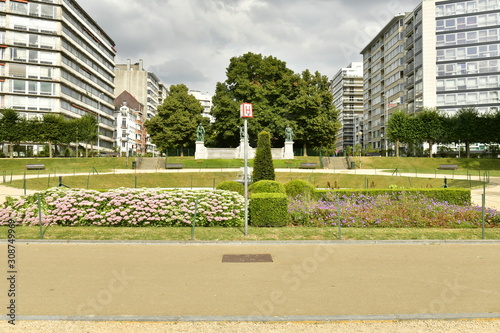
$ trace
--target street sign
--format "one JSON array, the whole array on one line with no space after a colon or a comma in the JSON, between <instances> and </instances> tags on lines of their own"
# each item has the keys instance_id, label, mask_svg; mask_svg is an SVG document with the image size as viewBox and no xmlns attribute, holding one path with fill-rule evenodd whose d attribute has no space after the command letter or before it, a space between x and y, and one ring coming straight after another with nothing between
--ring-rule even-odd
<instances>
[{"instance_id":1,"label":"street sign","mask_svg":"<svg viewBox=\"0 0 500 333\"><path fill-rule=\"evenodd\" d=\"M240 117L243 118L253 118L253 105L250 103L242 103L240 107Z\"/></svg>"}]
</instances>

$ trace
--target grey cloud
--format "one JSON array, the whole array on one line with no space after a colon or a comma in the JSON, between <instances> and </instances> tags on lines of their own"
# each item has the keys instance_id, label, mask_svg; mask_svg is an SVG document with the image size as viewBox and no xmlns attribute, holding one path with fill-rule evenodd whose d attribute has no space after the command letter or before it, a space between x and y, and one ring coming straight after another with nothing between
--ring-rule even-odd
<instances>
[{"instance_id":1,"label":"grey cloud","mask_svg":"<svg viewBox=\"0 0 500 333\"><path fill-rule=\"evenodd\" d=\"M274 56L286 62L297 73L307 69L320 71L323 75L332 76L349 62L360 60L359 52L390 19L401 11L410 11L418 4L418 0L402 1L342 0L151 0L146 2L137 0L81 0L81 5L115 41L118 51L117 62L129 58L133 61L142 58L146 67L154 71L165 84L185 83L192 89L214 92L216 82L225 81L225 71L230 58L250 51Z\"/></svg>"}]
</instances>

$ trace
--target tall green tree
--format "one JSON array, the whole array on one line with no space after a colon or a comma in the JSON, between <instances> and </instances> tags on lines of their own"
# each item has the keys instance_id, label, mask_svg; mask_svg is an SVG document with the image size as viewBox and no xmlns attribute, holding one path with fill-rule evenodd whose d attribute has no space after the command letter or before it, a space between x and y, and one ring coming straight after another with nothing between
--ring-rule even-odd
<instances>
[{"instance_id":1,"label":"tall green tree","mask_svg":"<svg viewBox=\"0 0 500 333\"><path fill-rule=\"evenodd\" d=\"M296 136L296 140L303 145L304 155L307 155L307 146L317 147L321 147L325 153L329 155L335 152L336 135L341 125L339 121L339 111L333 107L333 96L329 88L329 79L318 72L311 74L309 70L305 70L300 77L296 78L289 102L289 118L294 121L294 129Z\"/></svg>"},{"instance_id":2,"label":"tall green tree","mask_svg":"<svg viewBox=\"0 0 500 333\"><path fill-rule=\"evenodd\" d=\"M275 173L273 163L271 147L271 137L269 132L263 131L258 135L258 140L257 144L256 153L254 160L254 164L252 176L253 182L256 182L262 180L275 180Z\"/></svg>"},{"instance_id":3,"label":"tall green tree","mask_svg":"<svg viewBox=\"0 0 500 333\"><path fill-rule=\"evenodd\" d=\"M340 127L338 120L338 112L332 106L333 97L329 89L329 79L317 72L313 74L307 70L300 74L295 73L287 67L285 62L271 56L266 57L259 54L247 53L241 56L231 58L227 71L227 81L216 84L216 93L213 99L212 115L217 119L210 129L210 145L222 147L236 147L240 144L239 129L243 122L239 114L240 103L253 103L254 117L248 123L249 137L251 144L255 144L258 133L265 131L271 133L271 146L276 147L282 146L285 140L285 130L288 125L293 129L297 143L306 146L322 147L326 151L333 151L337 132Z\"/></svg>"},{"instance_id":4,"label":"tall green tree","mask_svg":"<svg viewBox=\"0 0 500 333\"><path fill-rule=\"evenodd\" d=\"M406 142L406 138L408 137L409 123L409 117L407 113L402 110L398 110L391 115L388 121L387 135L388 139L395 143L395 149L396 157L400 157L400 145L402 142Z\"/></svg>"},{"instance_id":5,"label":"tall green tree","mask_svg":"<svg viewBox=\"0 0 500 333\"><path fill-rule=\"evenodd\" d=\"M161 150L172 148L180 148L182 153L182 149L194 144L196 140L196 129L200 123L207 123L207 118L202 117L203 107L199 101L193 96L189 94L188 87L183 84L171 85L169 94L162 104L158 109L158 115L146 121L145 126L151 137L152 142L156 144Z\"/></svg>"},{"instance_id":6,"label":"tall green tree","mask_svg":"<svg viewBox=\"0 0 500 333\"><path fill-rule=\"evenodd\" d=\"M18 113L12 109L5 109L0 111L1 115L0 124L0 141L9 143L9 158L13 158L14 144L20 142L25 134L25 132L22 128L22 120Z\"/></svg>"},{"instance_id":7,"label":"tall green tree","mask_svg":"<svg viewBox=\"0 0 500 333\"><path fill-rule=\"evenodd\" d=\"M60 115L50 114L44 114L41 126L40 133L40 137L44 143L48 143L49 149L49 157L53 158L52 144L54 145L56 154L57 154L57 145L62 142L64 142L64 138L66 129L65 127L66 123L65 118Z\"/></svg>"},{"instance_id":8,"label":"tall green tree","mask_svg":"<svg viewBox=\"0 0 500 333\"><path fill-rule=\"evenodd\" d=\"M97 135L98 125L97 119L94 115L88 114L75 121L78 131L79 139L86 143L85 148L85 156L88 157L88 146L90 145L92 153L93 151L93 146L97 139Z\"/></svg>"},{"instance_id":9,"label":"tall green tree","mask_svg":"<svg viewBox=\"0 0 500 333\"><path fill-rule=\"evenodd\" d=\"M455 118L453 122L454 125L453 132L455 135L455 142L460 141L465 143L466 153L466 157L470 159L470 144L476 142L481 142L482 125L480 119L479 113L475 107L467 107L459 110L454 117Z\"/></svg>"},{"instance_id":10,"label":"tall green tree","mask_svg":"<svg viewBox=\"0 0 500 333\"><path fill-rule=\"evenodd\" d=\"M240 143L239 128L244 122L240 118L239 111L241 103L253 103L254 117L248 124L249 140L254 142L259 132L265 130L273 134L272 141L284 140L284 130L286 126L286 115L289 111L287 104L295 77L293 71L286 67L286 63L272 56L265 57L260 54L255 54L250 52L238 57L230 58L230 63L226 71L227 78L225 82L217 82L213 103L212 114L216 120L209 132L211 145L222 147L237 147Z\"/></svg>"},{"instance_id":11,"label":"tall green tree","mask_svg":"<svg viewBox=\"0 0 500 333\"><path fill-rule=\"evenodd\" d=\"M419 132L419 136L420 140L425 141L429 146L429 157L432 157L432 147L436 142L440 142L444 137L444 128L443 117L439 111L435 108L423 108L423 110L417 114L416 119L418 122Z\"/></svg>"}]
</instances>

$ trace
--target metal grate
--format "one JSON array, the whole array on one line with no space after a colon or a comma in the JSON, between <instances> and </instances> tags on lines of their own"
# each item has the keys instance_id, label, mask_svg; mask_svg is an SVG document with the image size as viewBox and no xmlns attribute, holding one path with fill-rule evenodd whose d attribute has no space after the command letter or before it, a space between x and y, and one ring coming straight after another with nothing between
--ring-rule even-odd
<instances>
[{"instance_id":1,"label":"metal grate","mask_svg":"<svg viewBox=\"0 0 500 333\"><path fill-rule=\"evenodd\" d=\"M271 254L225 254L227 255L223 255L222 260L223 263L254 263L273 262L273 260Z\"/></svg>"}]
</instances>

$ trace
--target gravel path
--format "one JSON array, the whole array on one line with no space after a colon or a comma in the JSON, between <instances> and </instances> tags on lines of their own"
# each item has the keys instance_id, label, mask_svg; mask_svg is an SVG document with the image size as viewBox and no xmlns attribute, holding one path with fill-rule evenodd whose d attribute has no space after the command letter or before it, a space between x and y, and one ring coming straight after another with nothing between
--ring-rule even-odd
<instances>
[{"instance_id":1,"label":"gravel path","mask_svg":"<svg viewBox=\"0 0 500 333\"><path fill-rule=\"evenodd\" d=\"M322 323L261 323L239 322L175 322L171 323L153 322L64 322L30 321L18 322L14 328L3 321L0 325L0 332L19 332L42 333L53 332L78 333L82 332L95 333L103 332L110 333L115 333L139 332L143 333L158 332L230 332L239 333L264 332L285 333L306 332L325 333L338 332L361 333L375 332L394 333L416 333L433 332L462 333L478 332L485 333L500 333L500 320L474 320L446 321L430 320L428 321L401 321L379 322L344 322Z\"/></svg>"}]
</instances>

